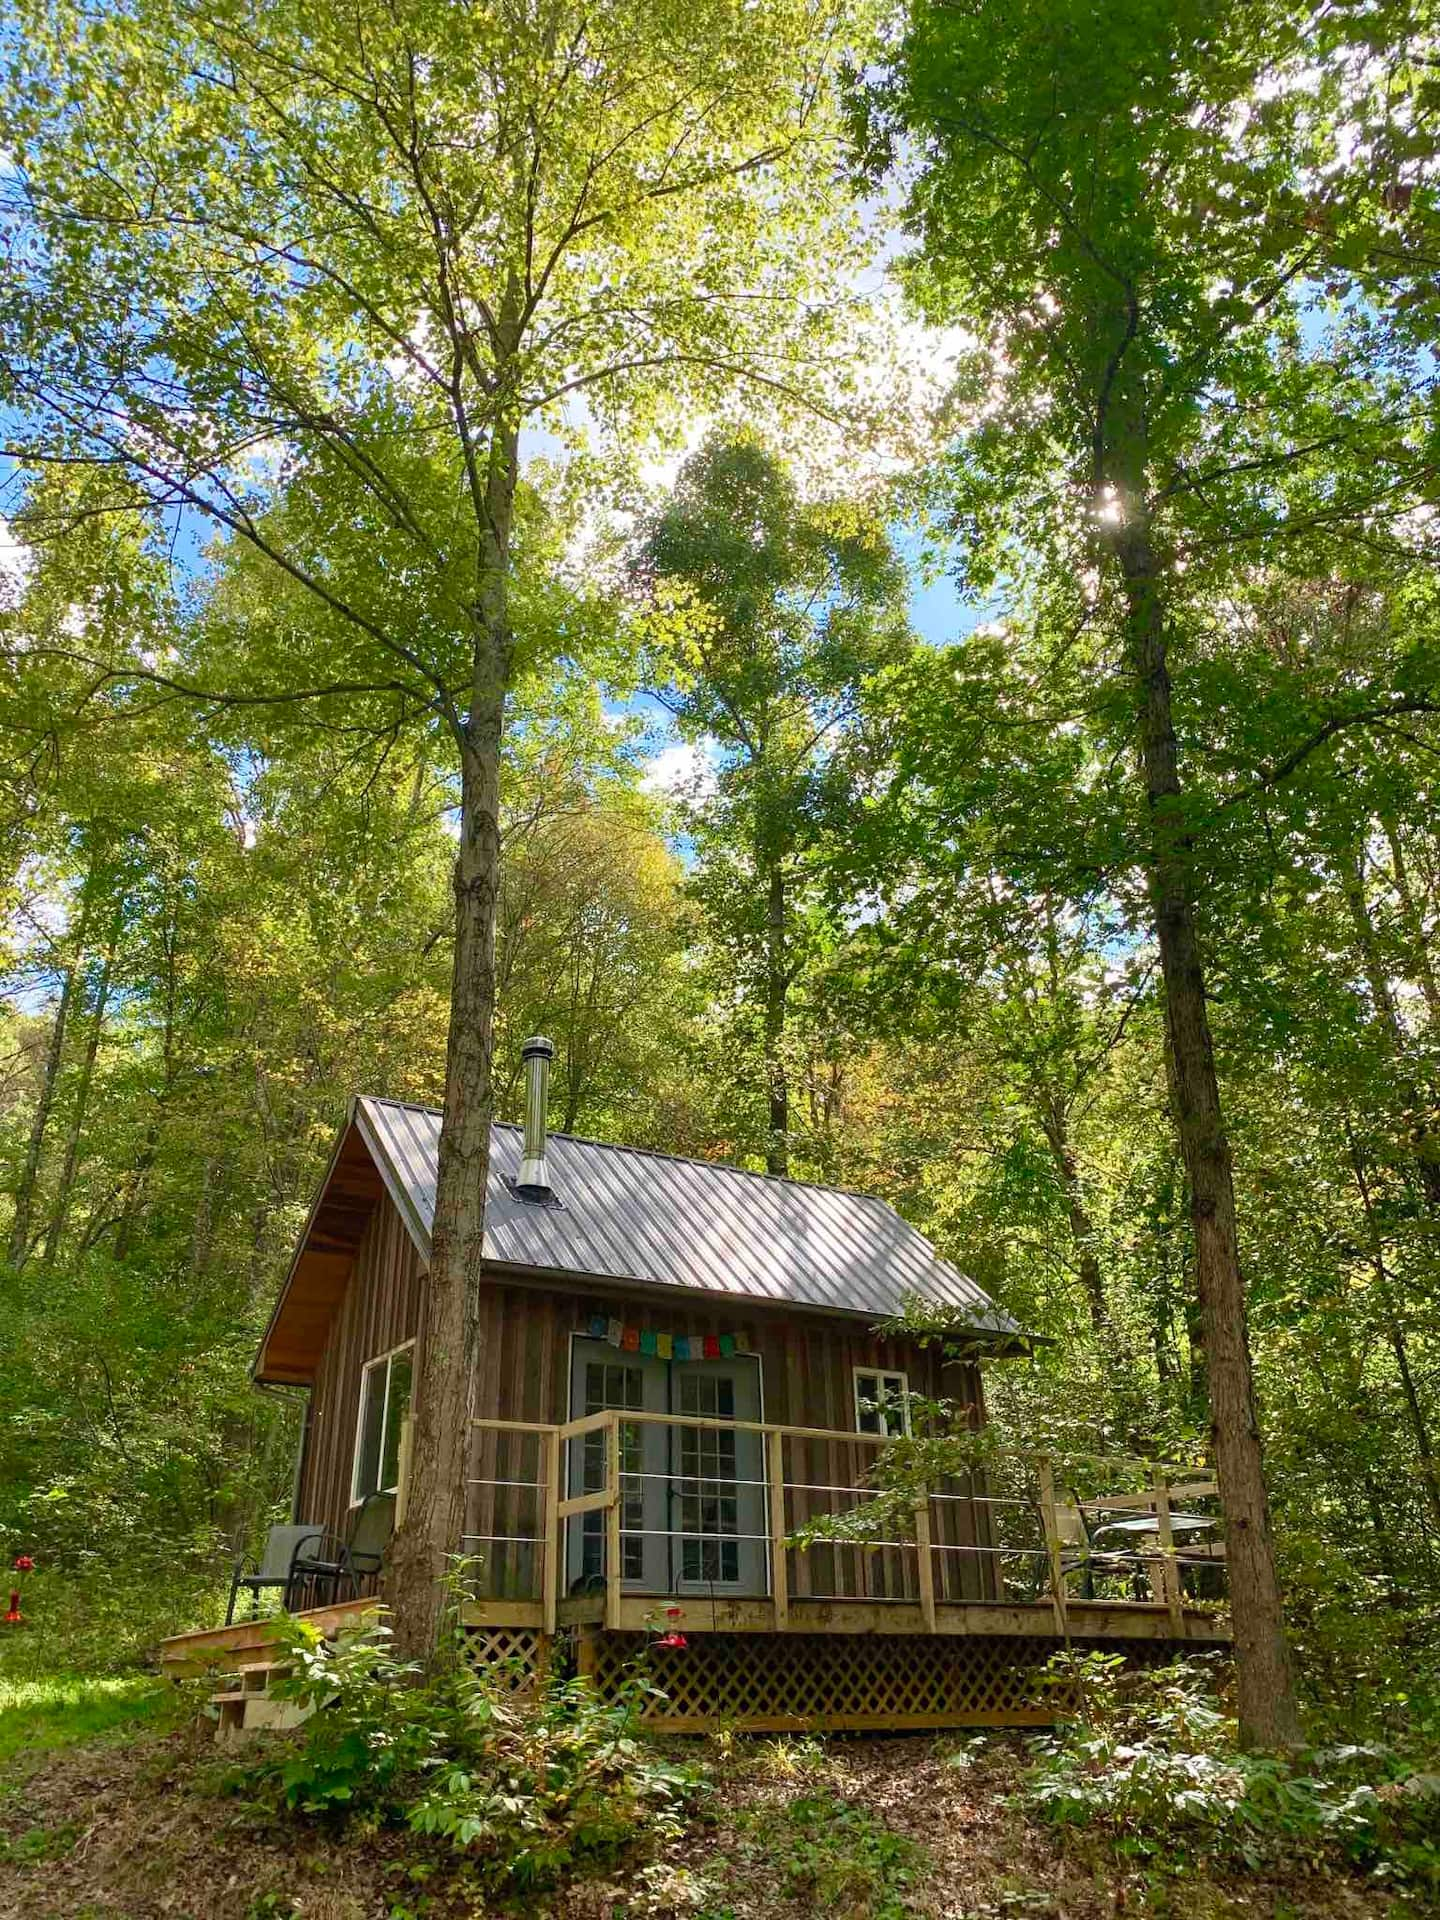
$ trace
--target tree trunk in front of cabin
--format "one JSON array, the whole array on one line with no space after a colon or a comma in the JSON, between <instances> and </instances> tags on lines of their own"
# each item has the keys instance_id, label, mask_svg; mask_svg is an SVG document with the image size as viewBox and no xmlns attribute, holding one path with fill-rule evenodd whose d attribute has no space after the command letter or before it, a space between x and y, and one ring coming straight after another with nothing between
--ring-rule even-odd
<instances>
[{"instance_id":1,"label":"tree trunk in front of cabin","mask_svg":"<svg viewBox=\"0 0 1440 1920\"><path fill-rule=\"evenodd\" d=\"M768 1100L767 1173L789 1176L789 1087L784 1052L788 991L786 941L787 898L783 863L778 855L771 858L766 889L764 1051L764 1061Z\"/></svg>"},{"instance_id":2,"label":"tree trunk in front of cabin","mask_svg":"<svg viewBox=\"0 0 1440 1920\"><path fill-rule=\"evenodd\" d=\"M1162 967L1174 1118L1189 1181L1208 1376L1211 1439L1225 1514L1241 1737L1251 1747L1274 1748L1299 1744L1301 1732L1271 1530L1248 1336L1245 1290L1239 1255L1231 1153L1223 1116L1193 897L1190 852L1172 711L1166 624L1154 541L1143 491L1143 459L1136 459L1116 491L1120 517L1106 533L1123 581L1127 663L1138 693L1139 757L1147 795L1148 887Z\"/></svg>"},{"instance_id":3,"label":"tree trunk in front of cabin","mask_svg":"<svg viewBox=\"0 0 1440 1920\"><path fill-rule=\"evenodd\" d=\"M424 1327L412 1397L410 1451L405 1518L394 1546L386 1590L401 1658L427 1661L435 1652L446 1605L446 1579L464 1549L466 1482L479 1356L486 1197L494 1100L493 1061L497 913L501 866L500 758L513 647L508 598L511 529L518 468L518 435L508 426L493 433L486 476L485 527L470 708L463 731L461 838L455 865L455 945L444 1101Z\"/></svg>"}]
</instances>

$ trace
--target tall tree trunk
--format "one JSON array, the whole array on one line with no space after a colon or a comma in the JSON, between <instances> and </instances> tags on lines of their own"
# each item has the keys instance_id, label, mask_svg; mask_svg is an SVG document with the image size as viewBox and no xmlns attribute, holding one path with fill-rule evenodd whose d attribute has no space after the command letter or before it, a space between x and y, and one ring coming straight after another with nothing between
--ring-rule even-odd
<instances>
[{"instance_id":1,"label":"tall tree trunk","mask_svg":"<svg viewBox=\"0 0 1440 1920\"><path fill-rule=\"evenodd\" d=\"M178 903L172 895L164 934L165 978L161 1084L146 1130L142 1148L126 1177L116 1227L114 1256L117 1261L128 1259L138 1227L147 1180L159 1152L162 1126L178 1075L177 1042L179 986L178 967L180 924ZM98 1213L85 1234L85 1246L95 1243L110 1222Z\"/></svg>"},{"instance_id":2,"label":"tall tree trunk","mask_svg":"<svg viewBox=\"0 0 1440 1920\"><path fill-rule=\"evenodd\" d=\"M1436 1134L1433 1096L1427 1094L1416 1080L1412 1051L1396 1005L1380 941L1373 924L1366 895L1364 847L1351 851L1343 873L1343 890L1353 926L1358 953L1372 1003L1371 1025L1394 1066L1399 1090L1410 1111L1408 1148L1412 1154L1428 1209L1440 1213L1440 1138Z\"/></svg>"},{"instance_id":3,"label":"tall tree trunk","mask_svg":"<svg viewBox=\"0 0 1440 1920\"><path fill-rule=\"evenodd\" d=\"M1347 1143L1366 1224L1370 1261L1375 1277L1388 1339L1397 1368L1433 1518L1440 1528L1440 1467L1428 1421L1410 1365L1408 1348L1384 1249L1384 1241L1374 1209L1373 1196L1359 1146L1347 1116L1345 1124Z\"/></svg>"},{"instance_id":4,"label":"tall tree trunk","mask_svg":"<svg viewBox=\"0 0 1440 1920\"><path fill-rule=\"evenodd\" d=\"M491 437L486 473L483 536L470 704L461 741L462 812L454 879L455 942L444 1101L424 1327L411 1408L410 1477L405 1521L395 1543L387 1587L401 1657L427 1659L435 1649L445 1605L445 1578L464 1545L467 1469L479 1358L485 1210L493 1107L493 1029L496 953L495 936L501 865L500 758L513 647L509 605L510 544L519 455L517 431L509 425L497 426Z\"/></svg>"},{"instance_id":5,"label":"tall tree trunk","mask_svg":"<svg viewBox=\"0 0 1440 1920\"><path fill-rule=\"evenodd\" d=\"M78 1166L81 1141L86 1123L99 1046L103 1032L115 958L123 923L121 914L117 911L107 941L69 1126L62 1172L42 1251L42 1264L47 1268L53 1265L69 1217L73 1185Z\"/></svg>"},{"instance_id":6,"label":"tall tree trunk","mask_svg":"<svg viewBox=\"0 0 1440 1920\"><path fill-rule=\"evenodd\" d=\"M765 970L764 1057L768 1102L767 1171L773 1175L789 1176L789 1086L784 1051L788 996L787 899L783 862L776 856L770 866L767 880Z\"/></svg>"},{"instance_id":7,"label":"tall tree trunk","mask_svg":"<svg viewBox=\"0 0 1440 1920\"><path fill-rule=\"evenodd\" d=\"M1407 938L1413 953L1415 977L1420 986L1432 1027L1440 1033L1440 981L1436 974L1422 915L1410 882L1409 871L1398 823L1393 818L1384 818L1384 824L1392 858L1392 870Z\"/></svg>"},{"instance_id":8,"label":"tall tree trunk","mask_svg":"<svg viewBox=\"0 0 1440 1920\"><path fill-rule=\"evenodd\" d=\"M1041 1123L1065 1194L1070 1230L1077 1258L1078 1272L1094 1332L1101 1336L1109 1330L1110 1321L1103 1274L1095 1248L1095 1229L1088 1211L1075 1155L1069 1140L1067 1116L1058 1099L1045 1101L1041 1115Z\"/></svg>"},{"instance_id":9,"label":"tall tree trunk","mask_svg":"<svg viewBox=\"0 0 1440 1920\"><path fill-rule=\"evenodd\" d=\"M93 866L82 889L80 910L70 962L65 970L42 1073L41 1084L27 1142L25 1157L14 1194L14 1210L8 1248L8 1261L15 1270L23 1266L29 1254L42 1154L54 1104L77 977L87 943L92 906Z\"/></svg>"},{"instance_id":10,"label":"tall tree trunk","mask_svg":"<svg viewBox=\"0 0 1440 1920\"><path fill-rule=\"evenodd\" d=\"M1231 1152L1223 1118L1192 889L1192 870L1173 718L1166 627L1157 556L1143 493L1143 461L1117 487L1118 520L1102 522L1123 580L1127 664L1138 693L1139 757L1146 790L1149 844L1147 881L1162 970L1175 1123L1189 1180L1209 1383L1211 1440L1225 1512L1241 1735L1253 1747L1299 1744L1300 1724L1273 1545L1248 1338L1245 1290L1239 1256Z\"/></svg>"}]
</instances>

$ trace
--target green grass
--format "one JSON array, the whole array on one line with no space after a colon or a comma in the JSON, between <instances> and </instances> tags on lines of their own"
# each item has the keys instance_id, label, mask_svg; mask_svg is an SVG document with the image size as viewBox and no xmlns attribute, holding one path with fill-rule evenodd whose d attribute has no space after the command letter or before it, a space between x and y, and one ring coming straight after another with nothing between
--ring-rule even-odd
<instances>
[{"instance_id":1,"label":"green grass","mask_svg":"<svg viewBox=\"0 0 1440 1920\"><path fill-rule=\"evenodd\" d=\"M66 1673L9 1680L0 1672L0 1770L15 1757L86 1742L121 1728L145 1724L165 1726L180 1709L175 1689L151 1674L93 1675Z\"/></svg>"}]
</instances>

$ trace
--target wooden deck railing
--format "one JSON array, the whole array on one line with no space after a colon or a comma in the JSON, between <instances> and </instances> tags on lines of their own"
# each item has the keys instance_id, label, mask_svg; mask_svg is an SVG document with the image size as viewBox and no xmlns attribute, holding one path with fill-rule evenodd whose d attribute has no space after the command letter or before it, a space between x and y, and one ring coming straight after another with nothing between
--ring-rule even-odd
<instances>
[{"instance_id":1,"label":"wooden deck railing","mask_svg":"<svg viewBox=\"0 0 1440 1920\"><path fill-rule=\"evenodd\" d=\"M639 1589L655 1601L732 1591L769 1600L774 1627L783 1630L801 1602L907 1601L933 1633L943 1606L968 1603L1048 1606L1058 1633L1067 1633L1075 1611L1098 1599L1164 1616L1179 1637L1191 1584L1223 1580L1224 1556L1216 1519L1186 1510L1216 1497L1215 1481L1197 1470L1122 1459L1087 1462L1089 1490L1110 1471L1120 1490L1077 1492L1049 1456L1005 1454L981 1469L920 1489L903 1527L887 1526L885 1538L861 1540L827 1537L825 1524L877 1497L867 1471L891 1441L880 1435L683 1414L606 1410L556 1425L476 1418L478 1470L471 1472L467 1545L479 1550L483 1583L495 1598L537 1604L541 1630L556 1632L565 1596L603 1597L603 1622L619 1628L627 1595ZM675 1457L675 1436L726 1433L736 1440L732 1471L682 1466ZM718 1568L723 1544L750 1551L748 1580L677 1576L676 1542L682 1568L687 1546L701 1563ZM674 1501L689 1497L730 1502L728 1527L674 1527ZM626 1545L637 1540L656 1544L661 1576L626 1582ZM665 1434L664 1464L646 1466L645 1432ZM585 1576L582 1532L590 1515L589 1544L599 1572ZM658 1481L663 1505L658 1525L644 1489ZM582 1560L566 1570L567 1540Z\"/></svg>"}]
</instances>

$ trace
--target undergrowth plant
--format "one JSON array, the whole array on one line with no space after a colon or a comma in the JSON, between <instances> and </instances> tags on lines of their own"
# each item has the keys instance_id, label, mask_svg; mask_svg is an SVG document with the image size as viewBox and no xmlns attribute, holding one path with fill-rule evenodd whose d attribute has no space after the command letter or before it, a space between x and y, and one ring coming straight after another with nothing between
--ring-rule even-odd
<instances>
[{"instance_id":1,"label":"undergrowth plant","mask_svg":"<svg viewBox=\"0 0 1440 1920\"><path fill-rule=\"evenodd\" d=\"M1121 1657L1092 1653L1057 1657L1050 1672L1069 1708L1055 1735L1037 1738L1016 1801L1059 1828L1096 1835L1118 1856L1153 1874L1185 1872L1196 1857L1242 1869L1332 1870L1344 1863L1421 1900L1440 1895L1440 1778L1393 1749L1375 1743L1336 1745L1289 1756L1244 1752L1237 1745L1235 1724L1218 1703L1202 1661L1183 1661L1146 1673L1126 1673Z\"/></svg>"},{"instance_id":2,"label":"undergrowth plant","mask_svg":"<svg viewBox=\"0 0 1440 1920\"><path fill-rule=\"evenodd\" d=\"M290 1673L274 1687L277 1694L316 1708L296 1741L263 1762L262 1779L292 1813L304 1819L406 1826L463 1852L480 1878L509 1892L526 1893L553 1883L572 1871L648 1851L679 1832L699 1771L670 1762L639 1733L644 1700L657 1692L639 1663L614 1700L600 1701L585 1681L545 1678L522 1694L514 1665L475 1670L461 1656L458 1624L451 1624L440 1658L426 1672L394 1658L388 1629L374 1619L328 1643L307 1622L287 1621L281 1629Z\"/></svg>"},{"instance_id":3,"label":"undergrowth plant","mask_svg":"<svg viewBox=\"0 0 1440 1920\"><path fill-rule=\"evenodd\" d=\"M866 1808L831 1793L816 1791L791 1800L782 1808L770 1809L756 1823L757 1836L778 1873L785 1898L804 1903L811 1912L838 1915L864 1915L866 1920L908 1920L915 1909L910 1898L922 1857L916 1843L889 1828Z\"/></svg>"}]
</instances>

